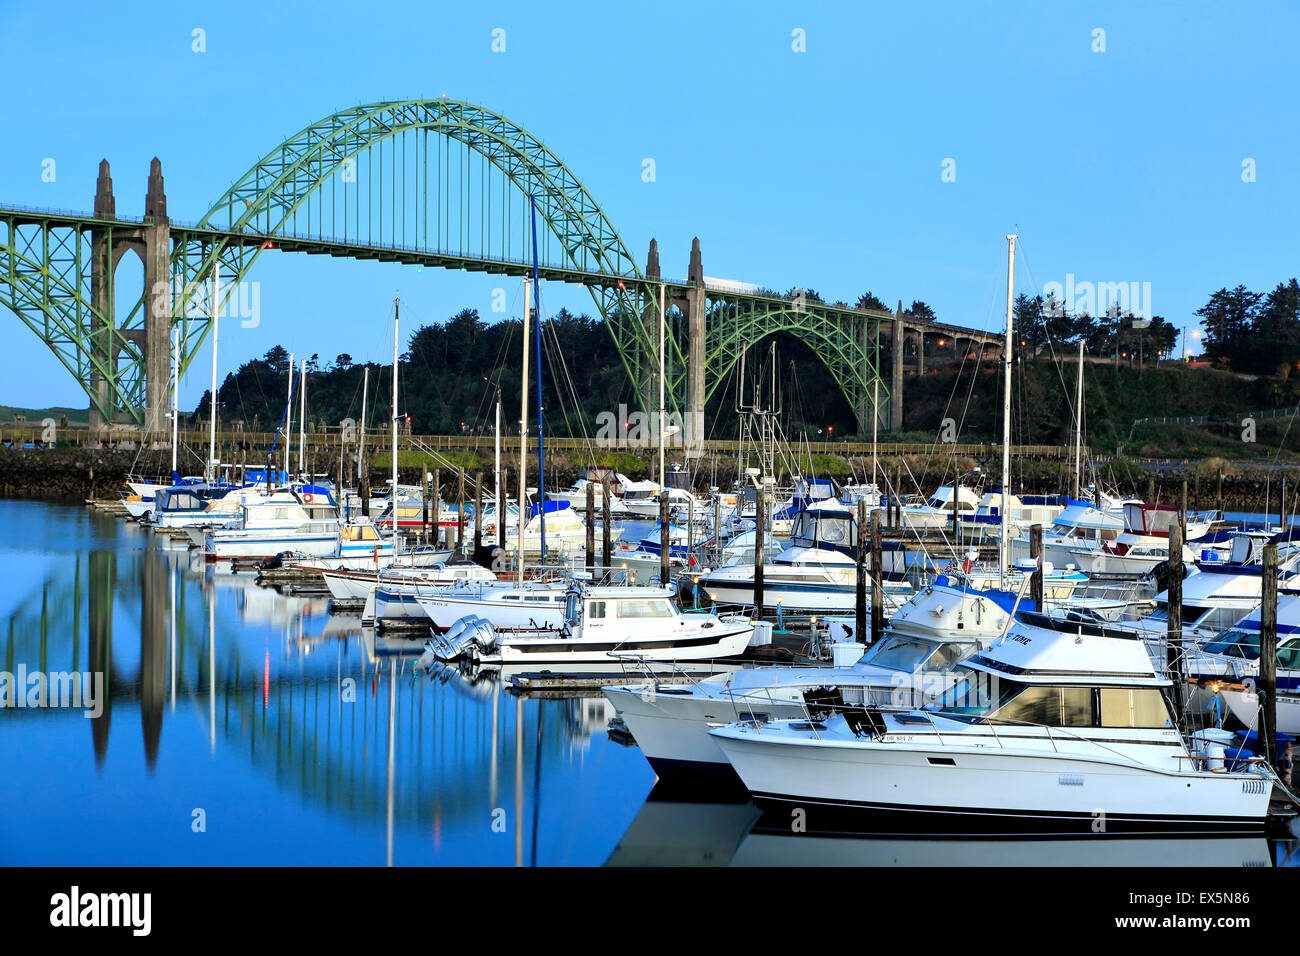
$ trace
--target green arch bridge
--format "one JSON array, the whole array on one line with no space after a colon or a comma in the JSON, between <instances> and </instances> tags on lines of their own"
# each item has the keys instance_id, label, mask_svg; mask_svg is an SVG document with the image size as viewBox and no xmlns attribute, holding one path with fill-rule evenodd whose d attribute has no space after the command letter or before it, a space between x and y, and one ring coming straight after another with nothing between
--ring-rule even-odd
<instances>
[{"instance_id":1,"label":"green arch bridge","mask_svg":"<svg viewBox=\"0 0 1300 956\"><path fill-rule=\"evenodd\" d=\"M860 434L869 430L873 391L877 416L886 427L901 428L904 365L923 374L927 350L947 339L954 353L980 355L987 346L1000 350L1000 339L988 332L919 320L903 312L879 313L776 295L706 278L698 239L693 243L685 280L663 277L654 240L642 269L600 206L568 167L531 133L481 106L444 99L372 103L336 113L293 134L250 169L194 224L169 218L160 161L152 162L143 217L118 216L108 161L101 162L92 214L0 205L0 301L41 337L89 395L92 429L125 421L159 437L168 431L172 328L180 328L182 371L188 367L210 330L211 278L219 267L222 313L237 313L241 286L264 252L297 252L517 276L531 275L528 202L534 196L543 226L537 243L542 278L587 287L612 337L644 410L651 410L651 385L657 374L660 292L668 306L665 332L668 405L702 436L704 405L748 346L777 331L792 331L815 350L856 413ZM132 251L143 260L144 285L127 315L117 314L114 278L118 261ZM884 385L877 369L877 344L885 328L893 378Z\"/></svg>"}]
</instances>

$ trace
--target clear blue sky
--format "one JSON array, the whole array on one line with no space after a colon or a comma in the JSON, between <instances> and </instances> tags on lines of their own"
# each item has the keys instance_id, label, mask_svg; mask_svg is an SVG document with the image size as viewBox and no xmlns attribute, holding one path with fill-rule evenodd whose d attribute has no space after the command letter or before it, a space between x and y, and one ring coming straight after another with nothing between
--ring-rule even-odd
<instances>
[{"instance_id":1,"label":"clear blue sky","mask_svg":"<svg viewBox=\"0 0 1300 956\"><path fill-rule=\"evenodd\" d=\"M1215 288L1243 283L1261 292L1296 273L1296 186L1300 179L1300 128L1295 124L1297 7L1287 4L1230 5L1195 2L838 4L575 4L283 3L46 3L0 0L0 54L9 94L0 119L0 202L90 211L99 159L111 160L119 213L141 215L150 157L161 157L172 218L196 221L239 175L291 133L345 106L387 99L447 96L484 104L541 137L587 185L639 259L652 236L660 240L665 274L684 277L691 237L701 237L706 274L782 288L801 285L850 302L868 288L887 301L925 299L944 321L997 328L1007 232L1019 231L1025 262L1017 286L1034 292L1050 281L1150 282L1154 312L1184 326ZM267 254L258 263L263 321L256 329L222 328L222 372L278 343L297 352L387 360L391 298L400 293L410 328L470 306L492 319L489 296L499 279L378 264ZM85 395L35 336L9 314L5 335L8 363L0 404L85 406ZM199 358L184 387L182 405L192 407L206 386L208 357ZM551 288L547 305L593 311L582 290ZM195 27L206 30L206 53L190 51ZM657 181L642 182L643 158L656 159ZM506 53L491 52L492 32L506 30ZM1246 158L1256 161L1257 182L1241 181ZM56 160L56 181L42 182L44 159ZM806 34L806 53L791 51L794 29ZM940 178L948 158L956 161L956 182ZM1094 52L1096 28L1105 30L1105 52ZM128 257L118 283L140 272Z\"/></svg>"}]
</instances>

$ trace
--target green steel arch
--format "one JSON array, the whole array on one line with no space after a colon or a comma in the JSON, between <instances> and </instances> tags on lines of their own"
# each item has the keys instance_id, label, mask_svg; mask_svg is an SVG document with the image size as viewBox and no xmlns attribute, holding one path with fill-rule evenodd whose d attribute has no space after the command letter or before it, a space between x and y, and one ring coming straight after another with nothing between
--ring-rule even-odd
<instances>
[{"instance_id":1,"label":"green steel arch","mask_svg":"<svg viewBox=\"0 0 1300 956\"><path fill-rule=\"evenodd\" d=\"M792 332L813 348L848 401L860 425L867 422L874 384L878 415L888 415L889 392L877 372L877 344L880 321L893 321L891 316L765 295L730 295L710 290L706 338L706 397L712 397L729 372L737 365L744 350L758 344L764 338L778 332Z\"/></svg>"},{"instance_id":2,"label":"green steel arch","mask_svg":"<svg viewBox=\"0 0 1300 956\"><path fill-rule=\"evenodd\" d=\"M643 323L630 320L641 311L640 271L612 223L578 178L536 137L499 114L476 105L448 99L379 102L338 112L297 132L257 162L219 200L175 248L172 265L185 282L178 312L194 320L186 351L192 356L209 329L200 300L219 259L223 284L242 281L262 253L278 238L321 241L354 247L358 256L414 261L429 257L481 271L526 274L531 261L526 199L532 196L545 229L539 239L539 257L545 267L566 269L582 275L632 375L636 376L635 356L651 346Z\"/></svg>"}]
</instances>

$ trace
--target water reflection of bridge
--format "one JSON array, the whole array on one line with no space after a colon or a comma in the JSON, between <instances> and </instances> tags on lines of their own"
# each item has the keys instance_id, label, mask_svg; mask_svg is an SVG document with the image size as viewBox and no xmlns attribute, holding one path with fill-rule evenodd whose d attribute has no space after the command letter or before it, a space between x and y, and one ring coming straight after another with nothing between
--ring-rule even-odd
<instances>
[{"instance_id":1,"label":"water reflection of bridge","mask_svg":"<svg viewBox=\"0 0 1300 956\"><path fill-rule=\"evenodd\" d=\"M11 614L3 653L5 670L103 672L107 691L101 715L88 720L96 762L105 761L115 712L139 706L147 767L158 765L164 723L191 720L207 727L209 743L243 754L248 764L313 805L374 822L382 812L392 826L477 815L488 825L492 810L513 793L520 819L540 761L563 760L585 740L580 701L527 702L509 697L496 686L467 695L430 678L415 660L372 660L365 655L359 629L342 628L339 637L320 639L328 621L324 601L280 595L240 577L194 565L187 553L133 545L69 556L68 566L43 581ZM57 719L84 721L80 709L0 709L0 723Z\"/></svg>"}]
</instances>

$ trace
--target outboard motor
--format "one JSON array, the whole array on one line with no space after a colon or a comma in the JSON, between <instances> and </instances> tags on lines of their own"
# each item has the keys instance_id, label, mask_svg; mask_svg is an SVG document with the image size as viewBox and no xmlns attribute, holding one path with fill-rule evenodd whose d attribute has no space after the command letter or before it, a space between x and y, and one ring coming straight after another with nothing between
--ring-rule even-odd
<instances>
[{"instance_id":1,"label":"outboard motor","mask_svg":"<svg viewBox=\"0 0 1300 956\"><path fill-rule=\"evenodd\" d=\"M427 646L437 659L443 661L452 661L469 658L484 653L490 653L497 648L497 634L489 621L476 615L469 615L457 621L443 634L433 636L429 641Z\"/></svg>"}]
</instances>

